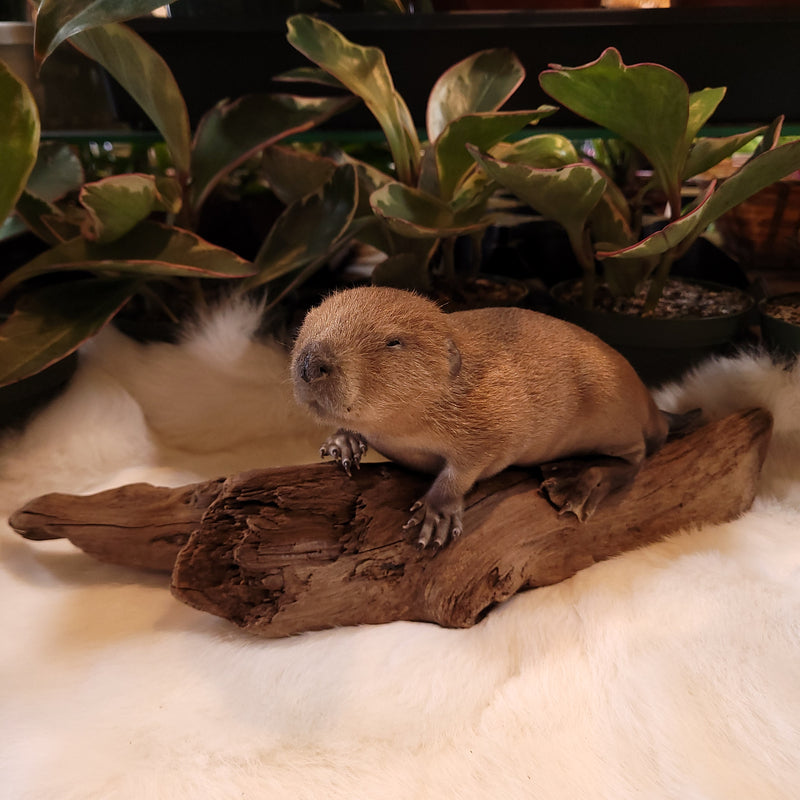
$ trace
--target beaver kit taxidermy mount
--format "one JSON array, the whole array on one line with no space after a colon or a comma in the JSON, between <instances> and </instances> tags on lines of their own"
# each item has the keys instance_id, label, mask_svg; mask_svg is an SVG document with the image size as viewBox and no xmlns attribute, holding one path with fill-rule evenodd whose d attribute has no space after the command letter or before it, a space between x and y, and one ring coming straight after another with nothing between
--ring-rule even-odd
<instances>
[{"instance_id":1,"label":"beaver kit taxidermy mount","mask_svg":"<svg viewBox=\"0 0 800 800\"><path fill-rule=\"evenodd\" d=\"M445 313L432 301L407 291L381 287L358 287L333 294L308 312L293 348L291 369L296 399L322 420L339 429L321 447L321 455L333 457L348 472L359 465L368 445L394 462L436 475L430 489L414 504L406 528L418 528L418 545L440 547L462 533L463 500L472 485L511 466L540 466L544 476L541 489L560 513L571 512L584 522L608 494L631 483L645 458L663 445L671 428L688 423L659 409L633 368L620 354L588 331L547 315L520 308L493 308Z\"/></svg>"}]
</instances>

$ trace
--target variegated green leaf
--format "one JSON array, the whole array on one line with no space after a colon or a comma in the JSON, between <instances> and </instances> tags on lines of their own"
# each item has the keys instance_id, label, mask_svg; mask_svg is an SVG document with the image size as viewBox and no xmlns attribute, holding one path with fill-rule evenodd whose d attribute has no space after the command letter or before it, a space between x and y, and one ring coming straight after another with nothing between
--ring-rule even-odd
<instances>
[{"instance_id":1,"label":"variegated green leaf","mask_svg":"<svg viewBox=\"0 0 800 800\"><path fill-rule=\"evenodd\" d=\"M4 63L0 61L0 165L0 225L5 220L14 207L25 186L36 160L40 131L39 117L34 99L26 84L13 73Z\"/></svg>"},{"instance_id":2,"label":"variegated green leaf","mask_svg":"<svg viewBox=\"0 0 800 800\"><path fill-rule=\"evenodd\" d=\"M472 114L460 117L449 124L439 137L435 145L440 197L448 201L453 195L458 184L474 165L474 161L465 147L467 143L474 145L484 151L489 149L510 135L517 132L527 125L535 122L555 112L555 108L551 106L544 106L532 111L506 112L497 112L484 114Z\"/></svg>"},{"instance_id":3,"label":"variegated green leaf","mask_svg":"<svg viewBox=\"0 0 800 800\"><path fill-rule=\"evenodd\" d=\"M80 193L80 203L88 212L82 227L82 233L85 238L103 244L112 242L126 234L155 211L164 211L174 214L181 209L181 188L175 181L167 178L158 179L151 175L133 173L110 177L84 185Z\"/></svg>"},{"instance_id":4,"label":"variegated green leaf","mask_svg":"<svg viewBox=\"0 0 800 800\"><path fill-rule=\"evenodd\" d=\"M619 249L610 251L598 248L597 257L601 259L624 259L648 257L660 255L668 251L674 250L686 240L695 237L704 229L703 221L705 208L709 202L715 188L715 182L711 182L690 211L634 245Z\"/></svg>"},{"instance_id":5,"label":"variegated green leaf","mask_svg":"<svg viewBox=\"0 0 800 800\"><path fill-rule=\"evenodd\" d=\"M500 142L489 150L489 154L498 160L513 163L523 163L533 167L542 168L554 168L580 162L580 157L571 140L561 134L551 133L544 133L527 137L514 142Z\"/></svg>"},{"instance_id":6,"label":"variegated green leaf","mask_svg":"<svg viewBox=\"0 0 800 800\"><path fill-rule=\"evenodd\" d=\"M399 179L406 184L415 184L418 169L420 145L414 124L405 102L396 90L383 51L374 47L363 47L350 41L331 25L309 16L300 14L287 19L288 42L312 61L335 77L354 94L362 99L375 117L385 135L394 159Z\"/></svg>"},{"instance_id":7,"label":"variegated green leaf","mask_svg":"<svg viewBox=\"0 0 800 800\"><path fill-rule=\"evenodd\" d=\"M538 169L522 164L513 164L501 162L470 147L473 156L494 181L505 187L539 213L561 225L566 231L574 251L585 267L594 261L588 245L587 221L603 195L608 182L601 172L591 165L577 164L557 169Z\"/></svg>"},{"instance_id":8,"label":"variegated green leaf","mask_svg":"<svg viewBox=\"0 0 800 800\"><path fill-rule=\"evenodd\" d=\"M481 230L489 224L490 220L474 221L467 221L455 215L450 206L434 196L397 182L391 182L374 192L369 199L375 213L396 233L412 238L438 238L456 236Z\"/></svg>"},{"instance_id":9,"label":"variegated green leaf","mask_svg":"<svg viewBox=\"0 0 800 800\"><path fill-rule=\"evenodd\" d=\"M462 116L496 111L506 102L524 80L525 70L518 58L512 51L503 48L481 51L470 56L449 68L438 78L429 96L426 115L426 123L429 142L435 143L446 127Z\"/></svg>"},{"instance_id":10,"label":"variegated green leaf","mask_svg":"<svg viewBox=\"0 0 800 800\"><path fill-rule=\"evenodd\" d=\"M142 108L163 136L177 170L184 175L188 174L190 166L191 136L188 113L181 93L172 73L164 60L137 34L125 25L109 24L80 32L70 39L75 46L106 69Z\"/></svg>"},{"instance_id":11,"label":"variegated green leaf","mask_svg":"<svg viewBox=\"0 0 800 800\"><path fill-rule=\"evenodd\" d=\"M128 274L140 277L158 277L177 276L207 278L241 278L253 274L253 265L230 251L211 244L191 232L148 221L140 224L128 234L108 244L92 242L80 237L64 242L38 256L0 282L0 297L24 281L42 274L79 270L89 271L98 274Z\"/></svg>"},{"instance_id":12,"label":"variegated green leaf","mask_svg":"<svg viewBox=\"0 0 800 800\"><path fill-rule=\"evenodd\" d=\"M708 88L689 94L689 115L684 142L684 146L688 148L701 129L712 115L724 97L726 92L725 86L715 88Z\"/></svg>"},{"instance_id":13,"label":"variegated green leaf","mask_svg":"<svg viewBox=\"0 0 800 800\"><path fill-rule=\"evenodd\" d=\"M733 175L717 186L712 182L702 197L687 214L633 246L617 251L598 253L599 258L627 258L660 254L681 247L701 233L715 220L757 192L800 169L800 139L767 151L748 161Z\"/></svg>"}]
</instances>

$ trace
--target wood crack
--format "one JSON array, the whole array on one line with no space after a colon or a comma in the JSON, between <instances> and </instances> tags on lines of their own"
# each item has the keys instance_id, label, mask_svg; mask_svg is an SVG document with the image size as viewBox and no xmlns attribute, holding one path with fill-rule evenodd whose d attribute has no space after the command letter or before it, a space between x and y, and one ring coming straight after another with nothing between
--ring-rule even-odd
<instances>
[{"instance_id":1,"label":"wood crack","mask_svg":"<svg viewBox=\"0 0 800 800\"><path fill-rule=\"evenodd\" d=\"M601 560L660 539L679 530L733 519L751 506L771 430L771 415L755 408L718 420L672 441L646 461L632 486L608 498L586 524L558 514L539 492L540 477L536 470L510 470L478 484L466 498L465 534L439 552L417 550L412 537L401 535L412 503L425 492L430 479L389 463L365 464L350 479L332 464L257 470L186 487L166 488L137 483L89 496L54 494L36 498L10 517L11 526L31 540L66 538L100 561L172 572L171 591L183 602L228 619L250 631L270 638L343 625L382 623L400 619L430 621L455 628L473 625L494 606L520 590L556 583Z\"/></svg>"}]
</instances>

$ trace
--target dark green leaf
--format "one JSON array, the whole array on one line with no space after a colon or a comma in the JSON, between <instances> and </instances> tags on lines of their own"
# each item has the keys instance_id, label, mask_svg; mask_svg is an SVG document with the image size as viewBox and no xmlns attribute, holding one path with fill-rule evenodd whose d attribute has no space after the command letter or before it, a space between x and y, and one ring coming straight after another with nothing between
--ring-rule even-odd
<instances>
[{"instance_id":1,"label":"dark green leaf","mask_svg":"<svg viewBox=\"0 0 800 800\"><path fill-rule=\"evenodd\" d=\"M264 151L261 162L261 173L274 193L285 205L289 205L319 190L322 185L330 179L337 166L332 159L318 156L308 152L287 147L271 146Z\"/></svg>"},{"instance_id":2,"label":"dark green leaf","mask_svg":"<svg viewBox=\"0 0 800 800\"><path fill-rule=\"evenodd\" d=\"M0 385L12 383L34 374L71 353L103 327L127 301L136 290L139 281L129 279L87 278L47 286L27 293L10 316L0 327Z\"/></svg>"},{"instance_id":3,"label":"dark green leaf","mask_svg":"<svg viewBox=\"0 0 800 800\"><path fill-rule=\"evenodd\" d=\"M36 17L34 50L38 62L43 62L61 42L84 30L114 22L122 22L146 14L165 4L159 0L41 0Z\"/></svg>"},{"instance_id":4,"label":"dark green leaf","mask_svg":"<svg viewBox=\"0 0 800 800\"><path fill-rule=\"evenodd\" d=\"M430 252L426 256L421 253L402 253L387 258L376 266L372 274L372 284L380 286L387 286L409 290L426 291L430 289L430 273L428 265Z\"/></svg>"},{"instance_id":5,"label":"dark green leaf","mask_svg":"<svg viewBox=\"0 0 800 800\"><path fill-rule=\"evenodd\" d=\"M70 192L78 191L84 183L84 172L80 160L72 148L62 142L46 141L40 143L37 159L26 186L26 190L34 194L43 200L51 203L60 199Z\"/></svg>"},{"instance_id":6,"label":"dark green leaf","mask_svg":"<svg viewBox=\"0 0 800 800\"><path fill-rule=\"evenodd\" d=\"M16 204L16 213L33 233L45 242L51 245L56 245L63 240L50 224L51 218L63 218L61 211L55 206L27 190L22 193ZM67 239L79 235L79 226L70 226L71 230Z\"/></svg>"},{"instance_id":7,"label":"dark green leaf","mask_svg":"<svg viewBox=\"0 0 800 800\"><path fill-rule=\"evenodd\" d=\"M684 180L710 169L732 155L755 137L764 133L766 128L762 127L751 131L726 137L718 137L699 138L695 140L687 158L683 173Z\"/></svg>"},{"instance_id":8,"label":"dark green leaf","mask_svg":"<svg viewBox=\"0 0 800 800\"><path fill-rule=\"evenodd\" d=\"M273 77L274 81L294 83L298 82L303 83L309 83L326 86L339 89L347 88L338 80L334 76L322 69L307 66L290 70Z\"/></svg>"},{"instance_id":9,"label":"dark green leaf","mask_svg":"<svg viewBox=\"0 0 800 800\"><path fill-rule=\"evenodd\" d=\"M762 153L775 147L779 142L785 116L781 115L772 121L767 127L761 140L748 160L751 160Z\"/></svg>"},{"instance_id":10,"label":"dark green leaf","mask_svg":"<svg viewBox=\"0 0 800 800\"><path fill-rule=\"evenodd\" d=\"M200 207L210 191L219 179L256 152L292 134L309 129L331 117L352 103L352 98L308 98L290 95L247 95L233 102L224 101L218 104L203 117L197 130L192 158L192 196L195 209Z\"/></svg>"},{"instance_id":11,"label":"dark green leaf","mask_svg":"<svg viewBox=\"0 0 800 800\"><path fill-rule=\"evenodd\" d=\"M351 165L344 165L336 170L329 181L317 192L290 205L276 221L255 260L259 272L245 284L249 288L269 282L285 275L321 261L327 257L340 242L351 226L358 203L358 187L355 168Z\"/></svg>"}]
</instances>

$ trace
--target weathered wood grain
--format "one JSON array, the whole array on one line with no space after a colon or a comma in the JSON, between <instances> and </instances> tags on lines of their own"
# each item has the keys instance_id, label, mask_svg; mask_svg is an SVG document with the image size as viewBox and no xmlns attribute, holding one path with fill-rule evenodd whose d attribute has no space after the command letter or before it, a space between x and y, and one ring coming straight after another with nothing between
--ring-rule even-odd
<instances>
[{"instance_id":1,"label":"weathered wood grain","mask_svg":"<svg viewBox=\"0 0 800 800\"><path fill-rule=\"evenodd\" d=\"M29 539L63 536L103 561L171 570L173 595L199 609L224 617L252 632L271 638L336 626L420 619L451 627L471 626L495 605L518 591L561 581L589 565L696 524L725 522L743 513L752 502L771 430L771 415L758 408L728 416L669 443L646 462L630 489L608 498L586 524L558 514L539 492L540 476L536 470L509 470L476 486L467 498L464 535L439 552L416 550L412 535L402 531L411 504L427 489L430 479L390 464L365 465L350 479L332 464L251 471L222 480L167 490L138 484L88 497L49 495L31 502L12 517L12 526Z\"/></svg>"}]
</instances>

